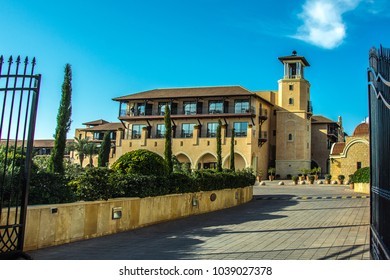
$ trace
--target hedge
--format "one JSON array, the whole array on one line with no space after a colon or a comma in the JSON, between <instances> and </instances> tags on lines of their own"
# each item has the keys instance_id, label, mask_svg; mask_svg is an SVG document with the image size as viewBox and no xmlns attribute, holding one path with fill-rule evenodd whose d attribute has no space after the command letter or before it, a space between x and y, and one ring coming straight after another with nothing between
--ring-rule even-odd
<instances>
[{"instance_id":1,"label":"hedge","mask_svg":"<svg viewBox=\"0 0 390 280\"><path fill-rule=\"evenodd\" d=\"M366 168L361 168L359 169L353 174L352 179L354 183L369 183L370 181L370 168L368 167L364 167Z\"/></svg>"}]
</instances>

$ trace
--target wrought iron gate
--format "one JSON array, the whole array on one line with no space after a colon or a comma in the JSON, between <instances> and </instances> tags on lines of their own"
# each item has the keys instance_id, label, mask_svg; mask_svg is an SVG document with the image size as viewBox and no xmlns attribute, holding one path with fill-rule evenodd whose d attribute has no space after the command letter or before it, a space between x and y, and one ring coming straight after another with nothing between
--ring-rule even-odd
<instances>
[{"instance_id":1,"label":"wrought iron gate","mask_svg":"<svg viewBox=\"0 0 390 280\"><path fill-rule=\"evenodd\" d=\"M370 151L371 173L371 254L374 259L390 259L390 166L390 70L390 49L381 48L371 48L369 55L368 84L370 120Z\"/></svg>"},{"instance_id":2,"label":"wrought iron gate","mask_svg":"<svg viewBox=\"0 0 390 280\"><path fill-rule=\"evenodd\" d=\"M4 61L3 56L0 56L0 102L2 102L0 114L1 121L0 128L0 137L1 141L0 146L0 259L11 258L28 257L23 253L24 233L26 221L28 192L35 125L37 106L40 86L41 76L34 74L35 63L35 58L30 62L27 57L23 62L19 57L14 61L11 55L8 61L8 66Z\"/></svg>"}]
</instances>

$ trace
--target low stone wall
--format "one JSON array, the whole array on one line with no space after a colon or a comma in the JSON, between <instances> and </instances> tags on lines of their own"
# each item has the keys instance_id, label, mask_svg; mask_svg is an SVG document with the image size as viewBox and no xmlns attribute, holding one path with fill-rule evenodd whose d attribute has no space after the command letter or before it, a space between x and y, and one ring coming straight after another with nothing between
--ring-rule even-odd
<instances>
[{"instance_id":1,"label":"low stone wall","mask_svg":"<svg viewBox=\"0 0 390 280\"><path fill-rule=\"evenodd\" d=\"M368 194L370 194L370 184L368 183L354 183L354 191L357 192Z\"/></svg>"},{"instance_id":2,"label":"low stone wall","mask_svg":"<svg viewBox=\"0 0 390 280\"><path fill-rule=\"evenodd\" d=\"M81 202L65 204L33 206L28 207L24 249L27 251L105 235L112 234L166 221L227 208L239 205L251 201L253 194L253 187L203 192L168 195L164 196L141 198L125 198L111 199L107 201Z\"/></svg>"}]
</instances>

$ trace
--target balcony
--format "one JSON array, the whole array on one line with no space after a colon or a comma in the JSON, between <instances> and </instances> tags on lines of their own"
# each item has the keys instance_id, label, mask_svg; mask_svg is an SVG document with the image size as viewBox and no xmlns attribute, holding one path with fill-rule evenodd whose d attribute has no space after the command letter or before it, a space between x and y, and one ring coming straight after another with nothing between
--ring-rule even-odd
<instances>
[{"instance_id":1,"label":"balcony","mask_svg":"<svg viewBox=\"0 0 390 280\"><path fill-rule=\"evenodd\" d=\"M256 114L256 110L253 106L249 108L242 108L238 109L234 106L229 106L221 109L210 109L206 107L203 107L202 113L197 112L193 110L185 110L182 108L177 108L171 112L171 118L175 119L196 118L202 117L204 118L208 117L212 117L216 115L221 115L221 117L252 117ZM155 108L139 111L135 109L121 109L120 112L119 119L124 120L150 119L160 119L164 118L164 112ZM261 118L263 119L267 119L267 110L263 110Z\"/></svg>"},{"instance_id":2,"label":"balcony","mask_svg":"<svg viewBox=\"0 0 390 280\"><path fill-rule=\"evenodd\" d=\"M266 141L267 143L268 136L266 131L260 131L259 134L258 145L261 147Z\"/></svg>"}]
</instances>

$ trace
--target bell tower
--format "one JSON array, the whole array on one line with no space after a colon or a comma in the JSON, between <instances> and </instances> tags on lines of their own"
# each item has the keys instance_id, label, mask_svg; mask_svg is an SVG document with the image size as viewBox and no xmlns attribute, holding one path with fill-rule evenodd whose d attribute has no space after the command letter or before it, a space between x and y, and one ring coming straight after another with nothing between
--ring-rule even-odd
<instances>
[{"instance_id":1,"label":"bell tower","mask_svg":"<svg viewBox=\"0 0 390 280\"><path fill-rule=\"evenodd\" d=\"M288 175L297 175L302 168L311 169L311 124L312 108L310 100L310 83L305 78L305 67L311 66L304 56L298 56L296 51L292 51L292 55L277 58L283 65L284 73L283 78L278 81L278 86L276 120L276 173L280 174L282 178Z\"/></svg>"}]
</instances>

